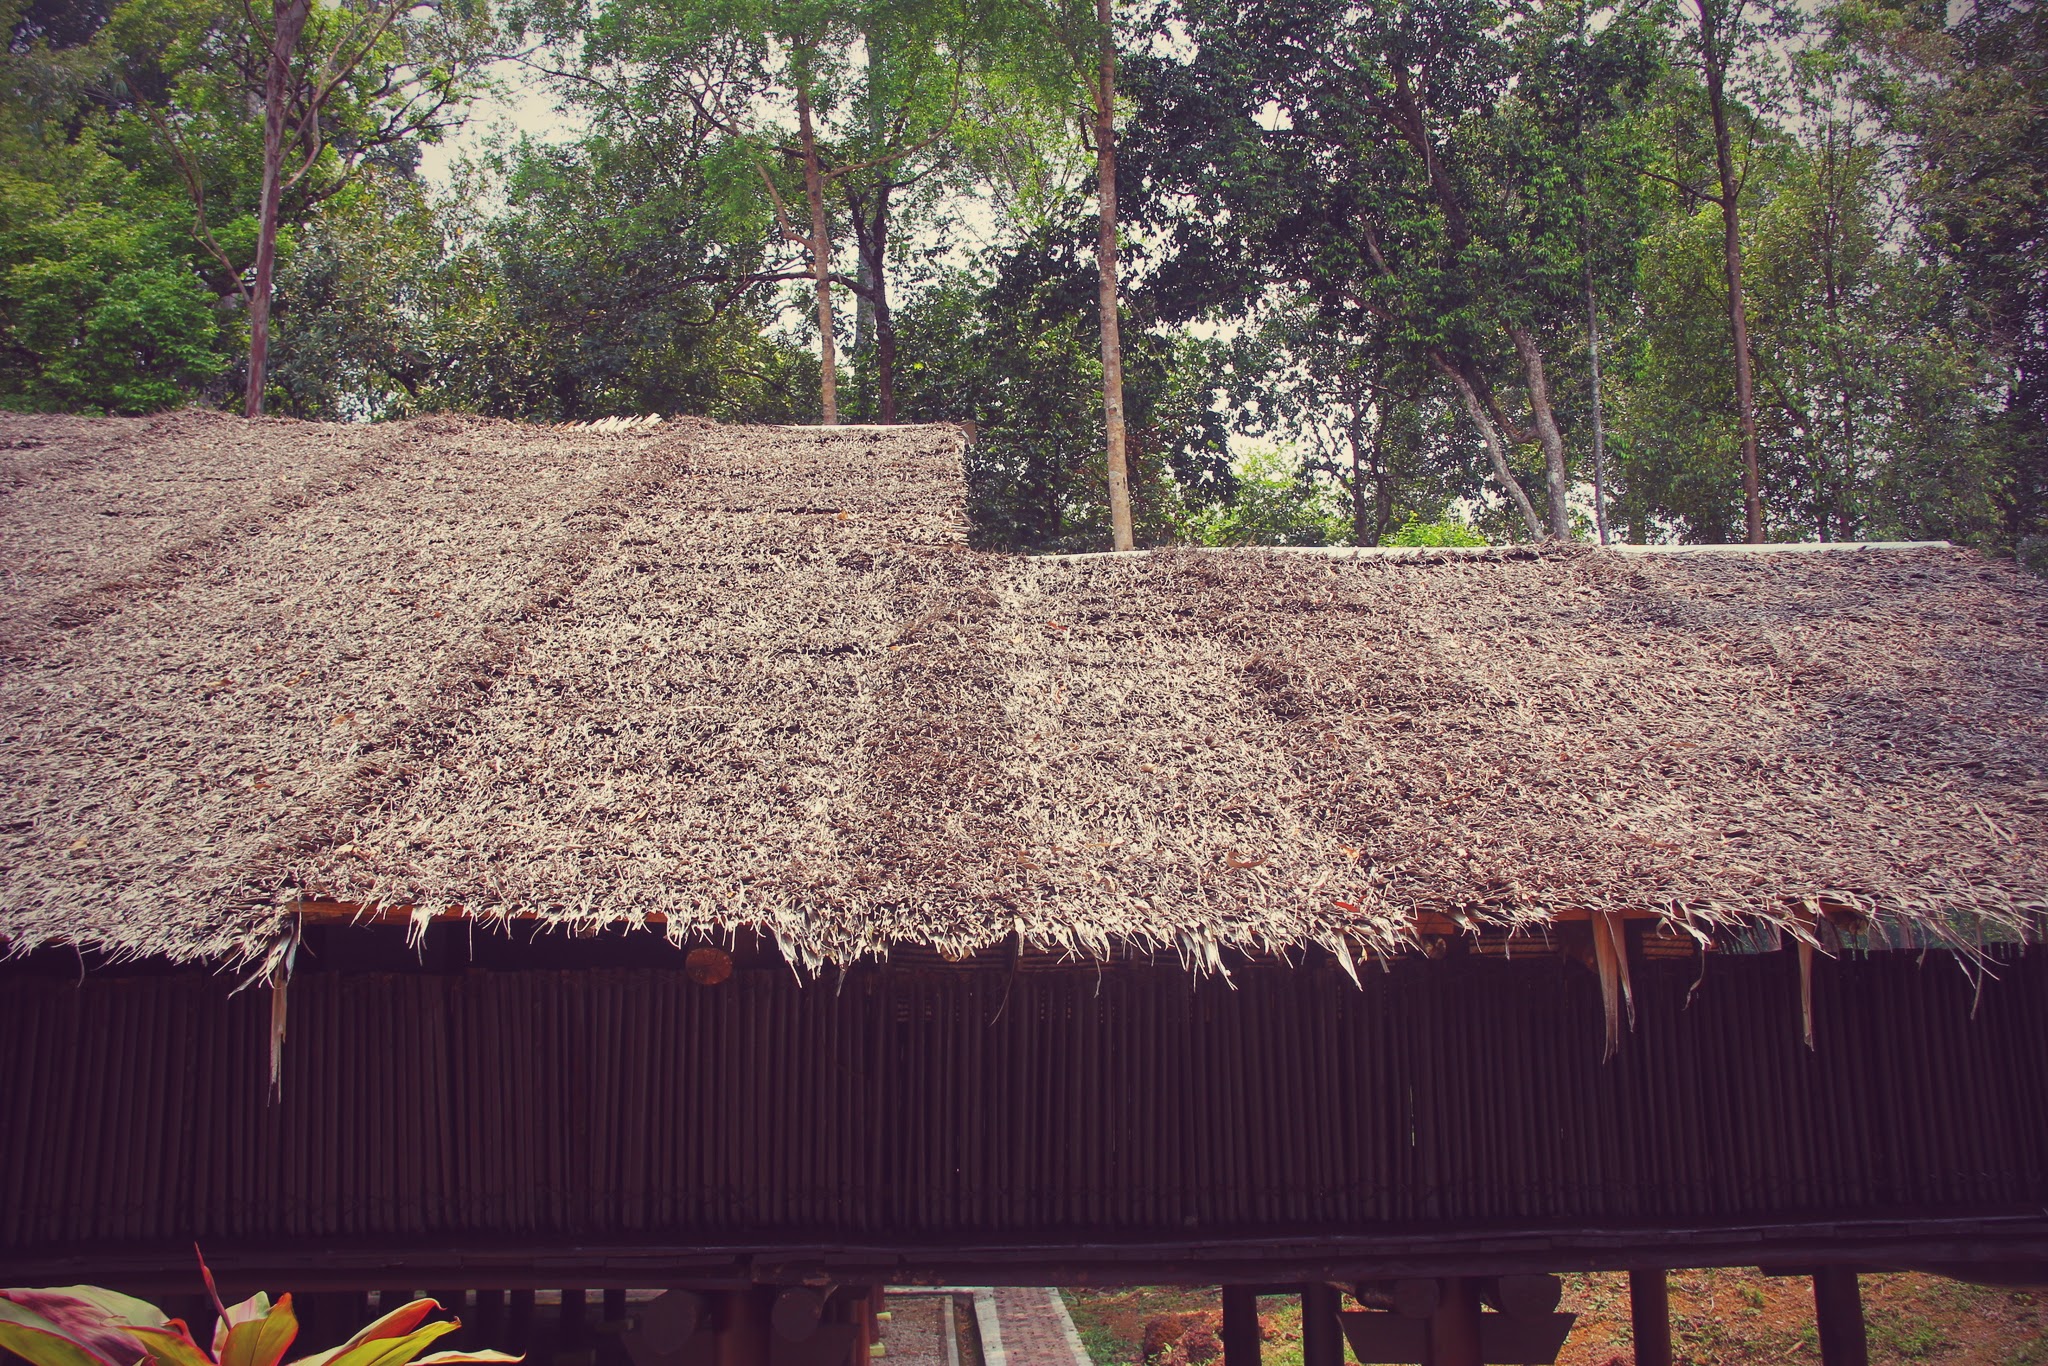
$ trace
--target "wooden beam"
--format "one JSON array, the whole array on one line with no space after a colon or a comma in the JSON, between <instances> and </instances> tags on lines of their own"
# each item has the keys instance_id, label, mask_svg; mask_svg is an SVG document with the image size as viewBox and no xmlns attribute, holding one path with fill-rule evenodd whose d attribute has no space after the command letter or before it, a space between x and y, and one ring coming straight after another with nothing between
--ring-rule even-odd
<instances>
[{"instance_id":1,"label":"wooden beam","mask_svg":"<svg viewBox=\"0 0 2048 1366\"><path fill-rule=\"evenodd\" d=\"M1668 1290L1668 1273L1662 1270L1636 1270L1629 1273L1631 1327L1636 1366L1673 1366L1673 1359Z\"/></svg>"}]
</instances>

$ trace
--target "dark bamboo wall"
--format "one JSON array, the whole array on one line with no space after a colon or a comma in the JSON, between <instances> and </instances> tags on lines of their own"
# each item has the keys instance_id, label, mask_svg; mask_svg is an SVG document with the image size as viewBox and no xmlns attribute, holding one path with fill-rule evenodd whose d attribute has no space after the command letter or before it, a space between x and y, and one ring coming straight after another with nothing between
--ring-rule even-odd
<instances>
[{"instance_id":1,"label":"dark bamboo wall","mask_svg":"<svg viewBox=\"0 0 2048 1366\"><path fill-rule=\"evenodd\" d=\"M705 1240L915 1242L1048 1235L1106 1240L1459 1227L1706 1223L2028 1210L2048 1199L2048 953L2002 960L1972 1019L1972 987L1952 958L1890 955L1819 965L1816 1054L1801 1046L1793 955L1714 958L1690 1007L1695 962L1638 967L1639 1026L1616 1061L1602 1064L1597 987L1589 974L1556 961L1405 963L1356 987L1333 970L1240 969L1232 986L1165 971L867 970L801 987L786 970L745 969L714 988L667 969L302 975L292 984L282 1103L266 1098L267 1000L209 975L0 976L0 1249L292 1239Z\"/></svg>"}]
</instances>

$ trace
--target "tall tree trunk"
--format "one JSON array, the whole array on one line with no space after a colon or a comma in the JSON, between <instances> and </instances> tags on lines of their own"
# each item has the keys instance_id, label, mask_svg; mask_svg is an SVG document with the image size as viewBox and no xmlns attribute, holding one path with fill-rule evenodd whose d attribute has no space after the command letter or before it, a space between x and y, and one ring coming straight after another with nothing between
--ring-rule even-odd
<instances>
[{"instance_id":1,"label":"tall tree trunk","mask_svg":"<svg viewBox=\"0 0 2048 1366\"><path fill-rule=\"evenodd\" d=\"M872 299L874 272L863 243L856 260L855 321L851 357L858 377L862 368L871 357L874 345L874 311ZM849 195L849 201L854 213L854 222L858 222L863 208Z\"/></svg>"},{"instance_id":2,"label":"tall tree trunk","mask_svg":"<svg viewBox=\"0 0 2048 1366\"><path fill-rule=\"evenodd\" d=\"M1486 445L1496 477L1523 517L1533 540L1542 540L1545 534L1543 524L1507 462L1504 442L1482 403L1475 387L1459 367L1452 364L1439 352L1431 352L1431 363L1451 381L1457 389L1468 416L1479 430Z\"/></svg>"},{"instance_id":3,"label":"tall tree trunk","mask_svg":"<svg viewBox=\"0 0 2048 1366\"><path fill-rule=\"evenodd\" d=\"M879 273L876 278L875 315L879 411L879 421L892 426L897 421L896 404L893 383L896 349L896 336L893 325L893 315L887 299L886 283Z\"/></svg>"},{"instance_id":4,"label":"tall tree trunk","mask_svg":"<svg viewBox=\"0 0 2048 1366\"><path fill-rule=\"evenodd\" d=\"M1351 404L1350 421L1345 425L1350 454L1350 488L1352 511L1353 544L1361 547L1376 543L1370 536L1370 524L1367 511L1366 488L1367 469L1364 443L1360 429L1363 418L1355 398Z\"/></svg>"},{"instance_id":5,"label":"tall tree trunk","mask_svg":"<svg viewBox=\"0 0 2048 1366\"><path fill-rule=\"evenodd\" d=\"M1095 0L1099 27L1098 70L1094 96L1099 214L1098 254L1099 288L1098 294L1107 454L1107 475L1114 549L1122 552L1135 548L1128 480L1118 303L1115 114L1116 49L1112 22L1112 0Z\"/></svg>"},{"instance_id":6,"label":"tall tree trunk","mask_svg":"<svg viewBox=\"0 0 2048 1366\"><path fill-rule=\"evenodd\" d=\"M1604 546L1610 542L1605 510L1607 497L1600 341L1597 299L1593 286L1590 256L1587 261L1585 280L1590 360L1594 504L1594 518L1598 542Z\"/></svg>"},{"instance_id":7,"label":"tall tree trunk","mask_svg":"<svg viewBox=\"0 0 2048 1366\"><path fill-rule=\"evenodd\" d=\"M1730 56L1726 44L1733 42L1734 15L1727 16L1729 32L1721 32L1713 8L1717 0L1695 0L1699 16L1702 63L1715 139L1716 160L1724 233L1723 254L1732 345L1734 350L1738 423L1743 464L1746 540L1754 545L1764 540L1753 373L1743 281L1738 195L1725 97L1725 79Z\"/></svg>"},{"instance_id":8,"label":"tall tree trunk","mask_svg":"<svg viewBox=\"0 0 2048 1366\"><path fill-rule=\"evenodd\" d=\"M289 96L292 59L310 12L310 0L280 0L273 6L273 28L265 86L265 120L255 277L250 297L250 351L245 393L245 416L252 418L263 415L276 240L280 210L286 105Z\"/></svg>"},{"instance_id":9,"label":"tall tree trunk","mask_svg":"<svg viewBox=\"0 0 2048 1366\"><path fill-rule=\"evenodd\" d=\"M886 257L894 183L883 170L876 183L872 207L865 196L848 186L846 197L855 234L859 268L856 292L858 300L855 355L874 364L880 423L895 423L894 373L896 338L888 295Z\"/></svg>"},{"instance_id":10,"label":"tall tree trunk","mask_svg":"<svg viewBox=\"0 0 2048 1366\"><path fill-rule=\"evenodd\" d=\"M887 286L886 257L890 223L890 198L894 185L885 173L876 188L876 203L869 233L871 305L873 313L874 337L880 421L885 424L895 424L894 368L896 339Z\"/></svg>"},{"instance_id":11,"label":"tall tree trunk","mask_svg":"<svg viewBox=\"0 0 2048 1366\"><path fill-rule=\"evenodd\" d=\"M1554 415L1542 357L1534 338L1522 324L1511 324L1508 330L1524 369L1539 443L1544 453L1551 534L1559 539L1568 539L1570 535L1568 507L1568 473L1563 439Z\"/></svg>"},{"instance_id":12,"label":"tall tree trunk","mask_svg":"<svg viewBox=\"0 0 2048 1366\"><path fill-rule=\"evenodd\" d=\"M819 329L821 334L821 404L823 425L837 425L836 360L830 278L831 243L824 197L824 182L817 151L811 105L805 80L795 83L806 195L811 215L811 247Z\"/></svg>"},{"instance_id":13,"label":"tall tree trunk","mask_svg":"<svg viewBox=\"0 0 2048 1366\"><path fill-rule=\"evenodd\" d=\"M1582 183L1577 186L1581 199L1581 246L1589 344L1595 529L1598 543L1604 546L1609 542L1605 508L1606 500L1605 448L1601 390L1600 345L1597 304L1593 273L1593 241L1589 198ZM1587 56L1586 39L1586 0L1580 0L1576 14L1576 59L1581 65L1580 77L1582 94L1575 111L1575 131L1582 142L1585 136L1584 65Z\"/></svg>"},{"instance_id":14,"label":"tall tree trunk","mask_svg":"<svg viewBox=\"0 0 2048 1366\"><path fill-rule=\"evenodd\" d=\"M1351 405L1352 418L1347 425L1347 437L1350 449L1353 538L1357 546L1375 546L1383 543L1388 533L1392 507L1392 486L1384 462L1383 449L1387 418L1383 404L1375 400L1371 405L1373 415L1369 437L1361 436L1361 401L1354 399ZM1367 481L1371 484L1370 504L1368 508Z\"/></svg>"},{"instance_id":15,"label":"tall tree trunk","mask_svg":"<svg viewBox=\"0 0 2048 1366\"><path fill-rule=\"evenodd\" d=\"M1373 544L1383 544L1390 531L1393 508L1393 480L1385 458L1385 439L1388 419L1384 407L1375 404L1376 419L1372 433L1370 452L1374 481L1374 521Z\"/></svg>"},{"instance_id":16,"label":"tall tree trunk","mask_svg":"<svg viewBox=\"0 0 2048 1366\"><path fill-rule=\"evenodd\" d=\"M1857 386L1845 348L1841 309L1846 282L1841 249L1842 224L1848 214L1848 159L1854 147L1837 148L1837 129L1831 122L1826 129L1825 155L1822 164L1828 182L1827 213L1824 221L1825 305L1829 321L1828 329L1840 403L1839 413L1843 444L1838 477L1832 482L1830 500L1835 519L1837 540L1854 541L1857 530L1849 497L1855 487L1858 468L1857 435L1854 408Z\"/></svg>"}]
</instances>

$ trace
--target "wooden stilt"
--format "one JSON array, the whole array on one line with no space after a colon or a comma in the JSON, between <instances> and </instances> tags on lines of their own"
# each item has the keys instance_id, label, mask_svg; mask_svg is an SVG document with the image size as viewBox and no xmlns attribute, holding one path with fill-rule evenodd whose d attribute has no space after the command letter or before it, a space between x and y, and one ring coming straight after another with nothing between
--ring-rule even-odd
<instances>
[{"instance_id":1,"label":"wooden stilt","mask_svg":"<svg viewBox=\"0 0 2048 1366\"><path fill-rule=\"evenodd\" d=\"M559 1342L564 1349L584 1346L587 1326L587 1292L583 1289L564 1288L560 1291Z\"/></svg>"},{"instance_id":2,"label":"wooden stilt","mask_svg":"<svg viewBox=\"0 0 2048 1366\"><path fill-rule=\"evenodd\" d=\"M497 1349L504 1334L505 1322L505 1292L501 1290L488 1290L480 1289L475 1292L475 1305L471 1327L475 1330L471 1335L473 1343L480 1348Z\"/></svg>"},{"instance_id":3,"label":"wooden stilt","mask_svg":"<svg viewBox=\"0 0 2048 1366\"><path fill-rule=\"evenodd\" d=\"M535 1293L532 1289L516 1289L509 1292L506 1323L505 1340L502 1349L517 1354L531 1354L532 1348Z\"/></svg>"},{"instance_id":4,"label":"wooden stilt","mask_svg":"<svg viewBox=\"0 0 2048 1366\"><path fill-rule=\"evenodd\" d=\"M749 1290L725 1292L716 1359L717 1366L765 1366L769 1359L770 1337L769 1321L776 1295L773 1287L755 1287Z\"/></svg>"},{"instance_id":5,"label":"wooden stilt","mask_svg":"<svg viewBox=\"0 0 2048 1366\"><path fill-rule=\"evenodd\" d=\"M1673 1366L1667 1272L1660 1269L1629 1272L1630 1307L1635 1366Z\"/></svg>"},{"instance_id":6,"label":"wooden stilt","mask_svg":"<svg viewBox=\"0 0 2048 1366\"><path fill-rule=\"evenodd\" d=\"M1427 1366L1483 1366L1480 1332L1481 1299L1477 1283L1470 1277L1446 1277L1442 1283L1442 1298L1429 1323Z\"/></svg>"},{"instance_id":7,"label":"wooden stilt","mask_svg":"<svg viewBox=\"0 0 2048 1366\"><path fill-rule=\"evenodd\" d=\"M1257 1298L1254 1288L1227 1286L1222 1289L1222 1335L1225 1366L1260 1366L1261 1344L1257 1312Z\"/></svg>"},{"instance_id":8,"label":"wooden stilt","mask_svg":"<svg viewBox=\"0 0 2048 1366\"><path fill-rule=\"evenodd\" d=\"M878 1290L862 1287L851 1299L846 1308L849 1318L856 1330L852 1355L852 1366L867 1366L872 1356L872 1347L880 1340L879 1325L876 1315L880 1307Z\"/></svg>"},{"instance_id":9,"label":"wooden stilt","mask_svg":"<svg viewBox=\"0 0 2048 1366\"><path fill-rule=\"evenodd\" d=\"M293 1343L305 1352L332 1345L325 1340L328 1332L328 1321L332 1316L327 1296L315 1293L299 1293L293 1295L293 1311L299 1329Z\"/></svg>"},{"instance_id":10,"label":"wooden stilt","mask_svg":"<svg viewBox=\"0 0 2048 1366\"><path fill-rule=\"evenodd\" d=\"M1813 1281L1819 1342L1824 1366L1869 1366L1868 1345L1857 1274L1853 1269L1835 1266L1816 1269Z\"/></svg>"},{"instance_id":11,"label":"wooden stilt","mask_svg":"<svg viewBox=\"0 0 2048 1366\"><path fill-rule=\"evenodd\" d=\"M606 1331L617 1332L627 1316L626 1307L626 1292L623 1287L605 1288L602 1292L602 1313L601 1322L605 1325Z\"/></svg>"},{"instance_id":12,"label":"wooden stilt","mask_svg":"<svg viewBox=\"0 0 2048 1366\"><path fill-rule=\"evenodd\" d=\"M1344 1340L1338 1315L1341 1302L1340 1293L1335 1287L1325 1283L1305 1285L1301 1291L1303 1366L1344 1366L1345 1355Z\"/></svg>"}]
</instances>

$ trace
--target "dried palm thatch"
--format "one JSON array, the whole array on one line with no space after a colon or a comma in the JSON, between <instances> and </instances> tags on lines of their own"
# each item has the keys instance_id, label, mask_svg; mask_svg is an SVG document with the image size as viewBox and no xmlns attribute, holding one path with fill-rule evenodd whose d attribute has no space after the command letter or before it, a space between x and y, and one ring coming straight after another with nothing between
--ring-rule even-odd
<instances>
[{"instance_id":1,"label":"dried palm thatch","mask_svg":"<svg viewBox=\"0 0 2048 1366\"><path fill-rule=\"evenodd\" d=\"M1654 913L1697 938L1756 924L1811 937L1817 911L1854 912L1895 943L2028 934L2048 900L2048 587L1961 549L1630 557L1583 549L1347 557L1244 550L1051 560L974 553L964 546L957 432L722 428L680 421L605 433L440 418L377 428L176 416L146 422L3 418L0 786L7 808L0 930L15 951L56 943L182 960L270 954L304 899L588 925L647 924L678 940L757 931L809 966L920 944L962 953L1011 939L1100 956L1131 947L1217 964L1221 946L1389 954L1412 944L1418 911L1476 926L1541 928L1561 914Z\"/></svg>"}]
</instances>

